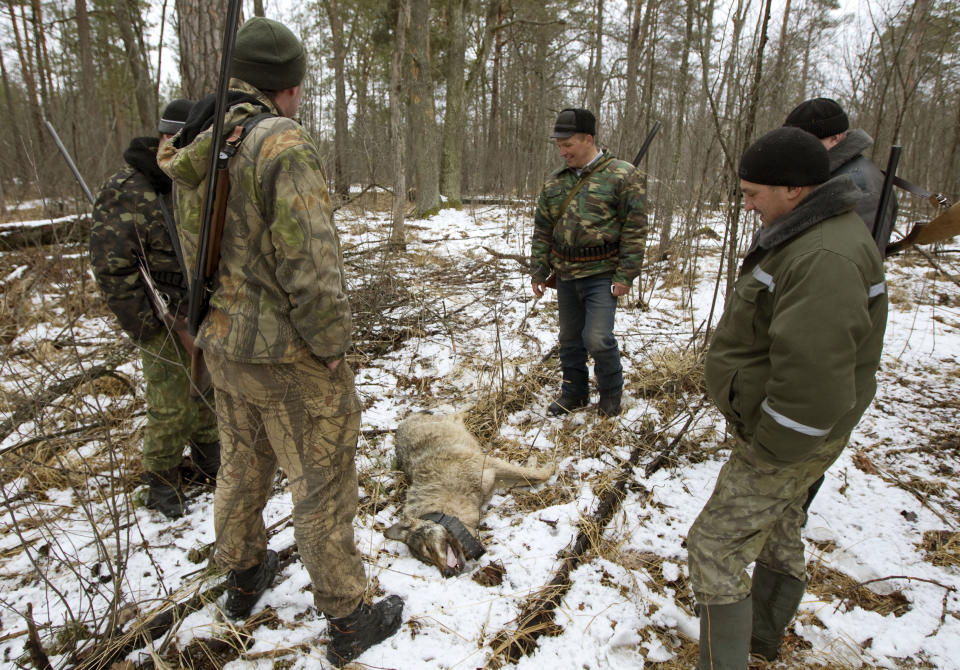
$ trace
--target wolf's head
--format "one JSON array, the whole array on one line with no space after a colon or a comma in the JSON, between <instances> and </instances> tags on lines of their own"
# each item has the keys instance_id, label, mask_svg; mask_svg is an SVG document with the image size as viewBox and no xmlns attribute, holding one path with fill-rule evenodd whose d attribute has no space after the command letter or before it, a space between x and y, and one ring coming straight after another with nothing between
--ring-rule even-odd
<instances>
[{"instance_id":1,"label":"wolf's head","mask_svg":"<svg viewBox=\"0 0 960 670\"><path fill-rule=\"evenodd\" d=\"M405 519L388 528L385 534L387 538L400 541L407 545L414 557L427 564L436 566L445 578L460 574L465 566L466 560L463 547L456 537L441 524L431 521L419 519Z\"/></svg>"}]
</instances>

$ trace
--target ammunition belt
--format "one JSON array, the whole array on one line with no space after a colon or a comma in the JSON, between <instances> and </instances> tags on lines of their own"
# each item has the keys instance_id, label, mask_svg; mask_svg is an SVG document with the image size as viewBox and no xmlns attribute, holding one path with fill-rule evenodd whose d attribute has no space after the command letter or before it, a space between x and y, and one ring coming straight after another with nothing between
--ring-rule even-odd
<instances>
[{"instance_id":1,"label":"ammunition belt","mask_svg":"<svg viewBox=\"0 0 960 670\"><path fill-rule=\"evenodd\" d=\"M600 246L590 247L577 247L562 245L554 245L551 250L552 254L565 261L578 262L596 261L609 259L619 254L619 243L611 243Z\"/></svg>"},{"instance_id":2,"label":"ammunition belt","mask_svg":"<svg viewBox=\"0 0 960 670\"><path fill-rule=\"evenodd\" d=\"M186 282L182 273L178 272L151 271L151 275L154 281L154 282L168 286L173 286L185 289L186 287Z\"/></svg>"}]
</instances>

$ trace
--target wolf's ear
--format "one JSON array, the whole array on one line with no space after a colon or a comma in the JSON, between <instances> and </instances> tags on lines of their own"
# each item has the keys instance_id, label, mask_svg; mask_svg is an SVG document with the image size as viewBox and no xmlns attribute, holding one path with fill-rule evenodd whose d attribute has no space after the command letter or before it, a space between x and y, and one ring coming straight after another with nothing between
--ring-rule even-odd
<instances>
[{"instance_id":1,"label":"wolf's ear","mask_svg":"<svg viewBox=\"0 0 960 670\"><path fill-rule=\"evenodd\" d=\"M386 538L403 542L405 542L410 530L408 524L402 522L398 522L387 529L384 534Z\"/></svg>"}]
</instances>

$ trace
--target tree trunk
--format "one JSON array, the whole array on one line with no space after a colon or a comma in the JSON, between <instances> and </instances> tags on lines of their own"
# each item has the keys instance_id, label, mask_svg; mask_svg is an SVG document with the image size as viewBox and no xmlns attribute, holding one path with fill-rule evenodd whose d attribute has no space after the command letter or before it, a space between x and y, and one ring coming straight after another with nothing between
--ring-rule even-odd
<instances>
[{"instance_id":1,"label":"tree trunk","mask_svg":"<svg viewBox=\"0 0 960 670\"><path fill-rule=\"evenodd\" d=\"M416 193L417 217L423 216L439 207L440 202L439 183L439 164L434 93L431 68L429 34L431 13L429 0L411 0L410 5L410 111L409 126L415 140L413 144L413 158Z\"/></svg>"},{"instance_id":2,"label":"tree trunk","mask_svg":"<svg viewBox=\"0 0 960 670\"><path fill-rule=\"evenodd\" d=\"M334 190L342 199L349 196L350 180L346 173L345 165L348 153L349 140L348 117L344 71L346 53L340 4L339 0L324 0L324 5L331 29L335 90L334 123L335 132L334 139Z\"/></svg>"},{"instance_id":3,"label":"tree trunk","mask_svg":"<svg viewBox=\"0 0 960 670\"><path fill-rule=\"evenodd\" d=\"M447 9L447 31L450 41L448 46L446 107L443 131L440 179L440 191L456 207L461 200L462 160L465 128L465 86L464 71L466 40L466 28L464 19L466 0L448 0Z\"/></svg>"},{"instance_id":4,"label":"tree trunk","mask_svg":"<svg viewBox=\"0 0 960 670\"><path fill-rule=\"evenodd\" d=\"M409 0L399 0L398 15L395 30L395 41L390 70L390 124L392 151L394 184L392 225L390 239L391 245L402 246L405 240L404 227L404 219L407 199L406 194L405 152L406 140L404 132L403 117L405 85L402 71L406 53L406 38L410 20L410 11Z\"/></svg>"},{"instance_id":5,"label":"tree trunk","mask_svg":"<svg viewBox=\"0 0 960 670\"><path fill-rule=\"evenodd\" d=\"M631 26L627 45L626 62L625 101L618 148L618 155L627 155L636 142L637 136L635 129L638 116L637 112L638 102L637 86L639 65L643 44L641 34L641 28L643 0L635 0L631 3L632 7Z\"/></svg>"},{"instance_id":6,"label":"tree trunk","mask_svg":"<svg viewBox=\"0 0 960 670\"><path fill-rule=\"evenodd\" d=\"M140 131L147 135L156 133L158 110L158 102L155 89L152 83L143 36L143 21L137 0L123 0L116 24L120 32L128 60L140 123Z\"/></svg>"},{"instance_id":7,"label":"tree trunk","mask_svg":"<svg viewBox=\"0 0 960 670\"><path fill-rule=\"evenodd\" d=\"M595 0L594 11L594 47L591 53L591 64L589 80L587 83L588 95L587 107L599 117L601 113L601 108L604 78L602 73L603 44L604 0Z\"/></svg>"},{"instance_id":8,"label":"tree trunk","mask_svg":"<svg viewBox=\"0 0 960 670\"><path fill-rule=\"evenodd\" d=\"M185 97L197 100L215 91L219 72L220 52L226 12L220 10L217 5L203 0L176 0L175 5L177 12L177 31L180 49L180 60L181 88Z\"/></svg>"},{"instance_id":9,"label":"tree trunk","mask_svg":"<svg viewBox=\"0 0 960 670\"><path fill-rule=\"evenodd\" d=\"M21 5L21 18L24 30L22 37L18 26L18 22L13 0L7 1L21 69L21 74L27 89L34 132L22 140L28 142L35 137L37 142L37 148L41 154L46 154L47 146L43 129L43 114L37 88L37 83L32 64L32 51L30 45L26 16Z\"/></svg>"}]
</instances>

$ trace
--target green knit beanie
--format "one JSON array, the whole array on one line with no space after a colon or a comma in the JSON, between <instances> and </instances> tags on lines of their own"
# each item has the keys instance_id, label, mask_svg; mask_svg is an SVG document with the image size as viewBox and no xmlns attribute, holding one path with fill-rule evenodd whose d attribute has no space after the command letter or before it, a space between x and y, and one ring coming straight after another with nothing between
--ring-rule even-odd
<instances>
[{"instance_id":1,"label":"green knit beanie","mask_svg":"<svg viewBox=\"0 0 960 670\"><path fill-rule=\"evenodd\" d=\"M302 43L289 28L278 22L262 17L254 17L245 22L238 31L232 61L232 76L242 80L262 90L269 91L278 91L287 89L302 83L306 68L306 52Z\"/></svg>"}]
</instances>

